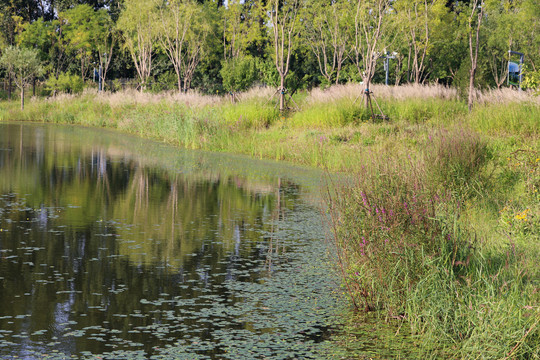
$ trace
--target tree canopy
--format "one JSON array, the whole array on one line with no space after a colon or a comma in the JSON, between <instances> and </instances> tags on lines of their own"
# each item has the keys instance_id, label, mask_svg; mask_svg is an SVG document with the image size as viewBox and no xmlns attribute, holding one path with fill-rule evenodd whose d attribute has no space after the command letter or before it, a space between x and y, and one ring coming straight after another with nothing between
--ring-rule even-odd
<instances>
[{"instance_id":1,"label":"tree canopy","mask_svg":"<svg viewBox=\"0 0 540 360\"><path fill-rule=\"evenodd\" d=\"M135 78L141 89L175 88L181 91L196 88L203 92L236 91L258 83L276 86L281 89L336 84L352 81L380 82L386 77L382 59L390 56L389 77L391 83L439 83L457 87L466 94L473 88L499 88L506 85L508 62L517 60L509 55L509 50L524 53L525 77L539 77L540 67L540 3L535 0L486 0L464 1L424 0L271 0L233 0L226 2L210 0L11 0L0 4L0 53L10 45L35 50L44 68L44 78L58 78L60 74L77 74L86 82L94 76L93 68L102 67L102 79ZM0 76L9 74L4 70Z\"/></svg>"}]
</instances>

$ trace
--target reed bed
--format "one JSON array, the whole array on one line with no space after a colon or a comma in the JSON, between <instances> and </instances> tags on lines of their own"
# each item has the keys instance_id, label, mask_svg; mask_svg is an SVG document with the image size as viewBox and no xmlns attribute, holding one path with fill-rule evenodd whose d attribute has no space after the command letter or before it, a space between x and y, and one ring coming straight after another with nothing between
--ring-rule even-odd
<instances>
[{"instance_id":1,"label":"reed bed","mask_svg":"<svg viewBox=\"0 0 540 360\"><path fill-rule=\"evenodd\" d=\"M414 99L432 99L457 100L458 94L456 89L435 84L433 85L417 85L413 84L398 86L387 86L378 84L374 84L369 87L376 98L385 99L403 100ZM311 91L306 101L309 104L318 103L331 102L345 98L352 100L362 97L364 86L360 84L352 84L334 85L328 88L324 89L317 88Z\"/></svg>"}]
</instances>

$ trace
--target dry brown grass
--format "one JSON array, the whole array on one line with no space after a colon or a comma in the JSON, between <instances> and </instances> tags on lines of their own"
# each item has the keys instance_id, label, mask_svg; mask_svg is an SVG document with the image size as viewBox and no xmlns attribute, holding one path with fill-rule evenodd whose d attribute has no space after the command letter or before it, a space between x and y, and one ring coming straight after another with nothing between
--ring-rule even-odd
<instances>
[{"instance_id":1,"label":"dry brown grass","mask_svg":"<svg viewBox=\"0 0 540 360\"><path fill-rule=\"evenodd\" d=\"M156 93L141 92L133 89L129 89L112 93L106 92L99 93L96 89L85 89L82 94L60 94L54 97L48 98L47 101L54 102L62 102L72 100L76 98L87 97L91 98L95 101L108 104L112 107L141 104L141 105L162 103L177 104L182 104L188 107L194 107L198 108L208 106L221 104L226 99L222 97L214 95L203 95L196 91L191 91L187 93L181 93L177 91L172 91Z\"/></svg>"},{"instance_id":2,"label":"dry brown grass","mask_svg":"<svg viewBox=\"0 0 540 360\"><path fill-rule=\"evenodd\" d=\"M423 98L421 99L432 98L447 99L449 100L458 98L457 90L440 85L413 85L389 86L378 84L373 84L370 89L377 98L388 98L402 100L414 98ZM319 88L312 90L307 100L308 103L312 103L331 102L345 98L354 99L361 95L364 89L363 85L356 83L355 84L335 85L329 88L323 90Z\"/></svg>"},{"instance_id":3,"label":"dry brown grass","mask_svg":"<svg viewBox=\"0 0 540 360\"><path fill-rule=\"evenodd\" d=\"M414 99L427 99L434 98L448 100L457 100L459 97L457 89L435 84L431 85L418 85L412 84L396 86L387 86L379 84L372 84L371 89L377 98L381 98L401 100ZM527 102L540 104L540 97L529 91L519 91L508 88L494 89L481 91L477 89L475 97L478 103L483 104L490 104L518 102ZM306 101L309 103L327 103L346 98L354 100L363 92L364 88L361 84L355 83L356 84L337 85L324 89L317 88L312 90Z\"/></svg>"},{"instance_id":4,"label":"dry brown grass","mask_svg":"<svg viewBox=\"0 0 540 360\"><path fill-rule=\"evenodd\" d=\"M513 89L507 88L503 88L501 89L493 89L485 91L476 91L476 101L480 104L499 104L527 102L531 103L535 103L540 106L540 96L535 96L533 92L529 91L518 91Z\"/></svg>"},{"instance_id":5,"label":"dry brown grass","mask_svg":"<svg viewBox=\"0 0 540 360\"><path fill-rule=\"evenodd\" d=\"M198 108L219 105L230 101L229 96L213 95L205 95L193 90L187 93L181 93L177 91L168 91L155 94L130 89L113 93L108 92L98 93L96 89L85 89L82 95L62 94L46 99L51 102L62 102L83 96L90 97L97 101L108 104L112 107L126 105L168 103L182 104L188 107ZM433 99L456 100L460 97L456 89L435 84L431 85L418 85L412 84L397 86L387 86L380 84L372 84L371 89L377 98L401 100L414 99ZM344 99L354 100L363 94L364 86L358 83L351 83L343 85L335 85L326 89L316 88L311 91L306 99L306 104L329 103ZM480 104L502 104L516 102L528 102L540 105L540 96L536 96L530 91L518 91L507 88L482 91L476 91L476 102ZM247 101L255 99L269 99L275 94L276 88L260 86L238 94L239 101Z\"/></svg>"},{"instance_id":6,"label":"dry brown grass","mask_svg":"<svg viewBox=\"0 0 540 360\"><path fill-rule=\"evenodd\" d=\"M152 93L145 93L134 90L128 90L114 93L104 93L96 94L96 100L108 103L113 107L121 105L138 104L172 103L182 104L188 107L203 107L218 104L223 101L223 97L212 95L203 95L196 91L191 91L187 93L181 93L177 91L169 91L156 94Z\"/></svg>"},{"instance_id":7,"label":"dry brown grass","mask_svg":"<svg viewBox=\"0 0 540 360\"><path fill-rule=\"evenodd\" d=\"M276 92L276 88L272 87L262 86L257 86L239 94L238 95L239 99L242 101L246 100L261 99L265 99L263 100L270 99Z\"/></svg>"}]
</instances>

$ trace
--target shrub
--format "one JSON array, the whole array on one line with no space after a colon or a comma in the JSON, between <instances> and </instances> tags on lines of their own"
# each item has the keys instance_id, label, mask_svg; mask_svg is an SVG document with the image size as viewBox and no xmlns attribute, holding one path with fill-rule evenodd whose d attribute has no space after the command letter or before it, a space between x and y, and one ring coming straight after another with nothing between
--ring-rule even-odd
<instances>
[{"instance_id":1,"label":"shrub","mask_svg":"<svg viewBox=\"0 0 540 360\"><path fill-rule=\"evenodd\" d=\"M82 79L78 76L67 73L60 73L57 80L52 74L46 82L46 86L48 90L53 91L64 93L68 93L73 94L82 92L84 87L84 83Z\"/></svg>"},{"instance_id":2,"label":"shrub","mask_svg":"<svg viewBox=\"0 0 540 360\"><path fill-rule=\"evenodd\" d=\"M258 74L256 60L248 55L237 59L230 59L223 62L220 73L223 79L223 85L226 90L235 93L240 91L244 91L251 87L258 78Z\"/></svg>"}]
</instances>

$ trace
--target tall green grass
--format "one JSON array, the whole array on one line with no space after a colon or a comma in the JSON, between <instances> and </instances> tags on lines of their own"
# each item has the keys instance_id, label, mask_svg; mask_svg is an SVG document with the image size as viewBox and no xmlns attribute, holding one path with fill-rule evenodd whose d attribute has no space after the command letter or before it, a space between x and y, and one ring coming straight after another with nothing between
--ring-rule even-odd
<instances>
[{"instance_id":1,"label":"tall green grass","mask_svg":"<svg viewBox=\"0 0 540 360\"><path fill-rule=\"evenodd\" d=\"M332 102L316 103L312 103L303 107L301 111L295 112L288 121L290 126L296 128L335 128L350 125L359 124L368 120L371 114L364 107L361 100L355 101L347 98L343 98Z\"/></svg>"},{"instance_id":2,"label":"tall green grass","mask_svg":"<svg viewBox=\"0 0 540 360\"><path fill-rule=\"evenodd\" d=\"M531 103L524 102L522 103L486 104L476 106L473 111L467 119L468 123L474 128L485 133L494 134L518 134L521 136L530 136L537 137L540 133L540 105L536 103Z\"/></svg>"},{"instance_id":3,"label":"tall green grass","mask_svg":"<svg viewBox=\"0 0 540 360\"><path fill-rule=\"evenodd\" d=\"M510 232L504 225L492 230L490 234L478 233L469 221L473 209L481 209L495 186L492 172L490 148L482 137L464 128L452 131L439 130L430 135L419 152L403 157L389 155L375 156L364 164L349 183L336 183L329 188L328 205L333 235L333 242L344 283L352 302L359 310L382 312L388 318L401 318L417 337L424 355L436 358L450 354L458 358L536 358L539 354L540 327L540 294L538 290L540 270L530 262L538 253L538 246L525 245L524 240L538 242L540 225L538 196L534 190L523 195L523 203L508 216L501 204L500 223L518 222ZM491 236L505 237L492 246L486 240Z\"/></svg>"}]
</instances>

